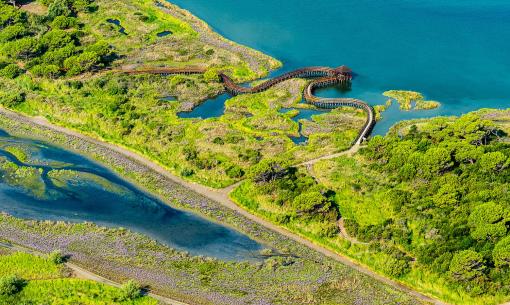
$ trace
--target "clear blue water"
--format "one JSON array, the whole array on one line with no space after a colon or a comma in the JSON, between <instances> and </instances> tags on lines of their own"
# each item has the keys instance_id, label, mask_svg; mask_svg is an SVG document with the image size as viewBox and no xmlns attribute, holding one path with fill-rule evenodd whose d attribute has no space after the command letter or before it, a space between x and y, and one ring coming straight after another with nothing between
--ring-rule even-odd
<instances>
[{"instance_id":1,"label":"clear blue water","mask_svg":"<svg viewBox=\"0 0 510 305\"><path fill-rule=\"evenodd\" d=\"M218 0L214 1L196 0L171 0L176 4L190 11L207 22L218 32L228 38L271 55L283 61L284 67L272 75L304 66L317 65L338 66L346 63L358 74L349 93L333 89L320 90L318 94L325 96L348 96L360 98L372 104L380 104L385 102L382 92L392 89L416 90L423 93L427 98L440 101L443 105L438 110L403 112L396 107L383 114L383 120L376 126L375 133L383 133L398 120L430 116L460 114L484 107L510 108L510 38L510 0L388 0L384 1L366 0L320 0L312 2L304 0L250 1Z\"/></svg>"},{"instance_id":2,"label":"clear blue water","mask_svg":"<svg viewBox=\"0 0 510 305\"><path fill-rule=\"evenodd\" d=\"M0 158L6 158L20 166L29 166L40 169L42 173L39 185L45 185L44 194L35 194L30 191L37 188L33 186L27 188L9 183L0 166L0 210L19 218L45 220L59 220L75 222L87 221L111 227L124 227L147 235L169 246L189 252L194 255L204 255L226 260L258 260L258 251L263 247L253 240L234 230L210 221L192 213L175 209L152 197L116 175L106 168L74 153L37 141L12 137L0 130ZM79 179L52 179L48 172L55 169L66 169L80 173ZM14 145L30 152L28 160L22 162L4 148Z\"/></svg>"},{"instance_id":3,"label":"clear blue water","mask_svg":"<svg viewBox=\"0 0 510 305\"><path fill-rule=\"evenodd\" d=\"M158 33L157 34L158 37L163 37L173 34L171 31L163 31Z\"/></svg>"},{"instance_id":4,"label":"clear blue water","mask_svg":"<svg viewBox=\"0 0 510 305\"><path fill-rule=\"evenodd\" d=\"M181 118L200 118L205 119L213 117L218 117L224 114L225 108L225 101L232 97L226 93L220 95L215 98L207 100L196 107L192 111L188 112L179 112L178 115Z\"/></svg>"}]
</instances>

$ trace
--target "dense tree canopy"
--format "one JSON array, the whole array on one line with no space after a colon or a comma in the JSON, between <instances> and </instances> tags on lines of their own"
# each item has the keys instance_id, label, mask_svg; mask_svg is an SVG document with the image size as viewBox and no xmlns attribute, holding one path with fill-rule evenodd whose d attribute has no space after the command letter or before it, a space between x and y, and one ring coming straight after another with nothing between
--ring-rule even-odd
<instances>
[{"instance_id":1,"label":"dense tree canopy","mask_svg":"<svg viewBox=\"0 0 510 305\"><path fill-rule=\"evenodd\" d=\"M463 287L472 294L480 294L489 291L493 293L506 289L505 281L510 280L508 267L510 260L510 243L508 231L510 222L510 172L509 168L510 145L498 141L503 135L494 122L483 119L480 115L473 113L454 120L449 118L438 118L409 128L405 131L383 137L377 136L368 143L368 147L361 152L366 161L366 167L389 176L390 183L383 187L390 190L388 198L393 208L391 219L387 219L378 229L360 226L353 219L348 222L349 231L362 240L384 244L397 242L398 246L406 250L408 257L415 258L422 267L442 274L448 272L448 280ZM410 232L407 238L402 238L402 232Z\"/></svg>"},{"instance_id":2,"label":"dense tree canopy","mask_svg":"<svg viewBox=\"0 0 510 305\"><path fill-rule=\"evenodd\" d=\"M93 4L93 0L46 0L41 2L48 6L48 12L46 16L29 15L15 6L5 2L0 2L0 51L7 58L11 60L11 64L15 64L36 76L54 78L65 75L72 76L104 67L114 59L112 49L108 43L97 38L88 37L86 45L80 38L83 34L80 30L80 23L77 15L78 11L88 12ZM17 76L23 73L10 73L6 72L8 76L13 75Z\"/></svg>"}]
</instances>

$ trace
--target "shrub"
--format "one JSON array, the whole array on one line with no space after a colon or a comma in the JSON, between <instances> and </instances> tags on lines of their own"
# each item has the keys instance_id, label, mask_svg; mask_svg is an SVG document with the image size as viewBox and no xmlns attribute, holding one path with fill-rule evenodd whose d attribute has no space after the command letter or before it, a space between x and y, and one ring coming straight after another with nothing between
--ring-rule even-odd
<instances>
[{"instance_id":1,"label":"shrub","mask_svg":"<svg viewBox=\"0 0 510 305\"><path fill-rule=\"evenodd\" d=\"M121 298L123 300L133 300L138 298L142 296L142 290L141 286L137 282L133 280L129 280L129 281L123 284L121 288L122 295Z\"/></svg>"},{"instance_id":2,"label":"shrub","mask_svg":"<svg viewBox=\"0 0 510 305\"><path fill-rule=\"evenodd\" d=\"M13 275L12 276L8 276L0 278L0 295L3 296L10 296L20 292L25 284L25 281L17 276Z\"/></svg>"},{"instance_id":3,"label":"shrub","mask_svg":"<svg viewBox=\"0 0 510 305\"><path fill-rule=\"evenodd\" d=\"M9 108L15 107L24 102L25 100L25 93L23 92L15 92L17 93L5 94L0 93L0 103Z\"/></svg>"},{"instance_id":4,"label":"shrub","mask_svg":"<svg viewBox=\"0 0 510 305\"><path fill-rule=\"evenodd\" d=\"M397 278L402 276L410 271L409 263L406 260L394 258L395 257L389 257L389 258L385 260L381 267L383 272L388 275L392 277L396 277Z\"/></svg>"},{"instance_id":5,"label":"shrub","mask_svg":"<svg viewBox=\"0 0 510 305\"><path fill-rule=\"evenodd\" d=\"M58 66L49 64L50 65L44 64L40 64L42 65L37 65L31 68L30 72L36 76L40 77L44 77L55 78L59 75L60 71L59 67Z\"/></svg>"},{"instance_id":6,"label":"shrub","mask_svg":"<svg viewBox=\"0 0 510 305\"><path fill-rule=\"evenodd\" d=\"M453 258L450 264L449 273L450 277L455 281L460 282L465 282L470 281L474 279L483 275L485 268L482 255L474 251L470 250L465 250L456 253Z\"/></svg>"},{"instance_id":7,"label":"shrub","mask_svg":"<svg viewBox=\"0 0 510 305\"><path fill-rule=\"evenodd\" d=\"M21 25L13 25L11 26L5 27L4 29L0 31L0 42L5 42L20 38L26 35L28 31L27 31L26 27L25 27Z\"/></svg>"},{"instance_id":8,"label":"shrub","mask_svg":"<svg viewBox=\"0 0 510 305\"><path fill-rule=\"evenodd\" d=\"M318 235L322 237L326 237L330 238L334 237L338 235L339 231L338 224L337 226L336 222L324 222L326 223L321 223L318 233Z\"/></svg>"},{"instance_id":9,"label":"shrub","mask_svg":"<svg viewBox=\"0 0 510 305\"><path fill-rule=\"evenodd\" d=\"M181 176L185 177L189 177L193 175L195 174L193 173L195 173L193 169L185 168L183 169L182 169L180 173L181 175Z\"/></svg>"},{"instance_id":10,"label":"shrub","mask_svg":"<svg viewBox=\"0 0 510 305\"><path fill-rule=\"evenodd\" d=\"M240 167L236 165L231 165L226 171L227 176L228 176L231 178L239 178L243 176L244 176L244 170Z\"/></svg>"},{"instance_id":11,"label":"shrub","mask_svg":"<svg viewBox=\"0 0 510 305\"><path fill-rule=\"evenodd\" d=\"M213 139L213 143L215 144L222 145L225 143L223 139L221 137L217 137Z\"/></svg>"},{"instance_id":12,"label":"shrub","mask_svg":"<svg viewBox=\"0 0 510 305\"><path fill-rule=\"evenodd\" d=\"M60 250L56 250L47 255L49 256L47 258L47 259L52 262L56 264L63 264L65 261L65 259Z\"/></svg>"},{"instance_id":13,"label":"shrub","mask_svg":"<svg viewBox=\"0 0 510 305\"><path fill-rule=\"evenodd\" d=\"M55 18L51 24L51 27L55 29L60 29L62 30L72 28L72 27L76 27L78 23L77 24L77 19L73 17L59 16Z\"/></svg>"}]
</instances>

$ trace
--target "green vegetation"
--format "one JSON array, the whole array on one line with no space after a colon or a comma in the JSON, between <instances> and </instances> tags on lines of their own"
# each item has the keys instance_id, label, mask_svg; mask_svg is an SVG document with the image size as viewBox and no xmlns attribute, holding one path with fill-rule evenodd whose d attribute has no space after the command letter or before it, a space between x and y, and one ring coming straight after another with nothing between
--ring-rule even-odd
<instances>
[{"instance_id":1,"label":"green vegetation","mask_svg":"<svg viewBox=\"0 0 510 305\"><path fill-rule=\"evenodd\" d=\"M26 279L35 280L54 279L61 278L65 273L65 268L61 264L54 261L53 257L41 257L21 252L17 252L9 255L0 255L0 277L7 277L11 275L15 275Z\"/></svg>"},{"instance_id":2,"label":"green vegetation","mask_svg":"<svg viewBox=\"0 0 510 305\"><path fill-rule=\"evenodd\" d=\"M33 167L19 166L12 162L11 162L4 157L0 155L0 173L2 178L2 182L22 189L37 198L41 198L44 197L46 190L44 182L41 177L42 169L34 168Z\"/></svg>"},{"instance_id":3,"label":"green vegetation","mask_svg":"<svg viewBox=\"0 0 510 305\"><path fill-rule=\"evenodd\" d=\"M510 261L510 242L508 228L510 210L508 193L510 173L510 146L501 126L508 126L508 111L482 111L457 118L440 118L401 123L386 137L375 136L356 157L342 157L317 163L312 170L315 180L305 172L282 163L264 171L266 179L257 174L233 192L232 197L244 207L330 248L354 258L379 272L412 286L421 291L455 304L496 304L507 300L510 293L507 289ZM300 184L302 196L292 193ZM339 217L343 225L333 226ZM324 216L324 207L329 211L329 218Z\"/></svg>"},{"instance_id":4,"label":"green vegetation","mask_svg":"<svg viewBox=\"0 0 510 305\"><path fill-rule=\"evenodd\" d=\"M417 100L414 109L417 110L427 110L434 109L440 107L440 102L434 101L429 101Z\"/></svg>"},{"instance_id":5,"label":"green vegetation","mask_svg":"<svg viewBox=\"0 0 510 305\"><path fill-rule=\"evenodd\" d=\"M226 112L222 117L203 120L178 118L177 112L188 111L205 99L218 95L224 89L217 78L217 71L227 72L237 81L249 81L264 75L279 64L273 59L252 50L229 43L209 30L198 20L170 4L159 3L163 8L154 5L152 1L61 0L32 2L47 10L40 9L35 13L32 7L15 8L6 2L0 2L5 11L4 23L0 28L0 49L5 53L0 59L0 105L34 116L43 116L55 123L132 149L163 165L176 175L213 187L223 187L242 179L251 166L260 160L284 154L297 162L348 148L364 121L363 112L350 109L335 110L330 115L314 116L313 121L303 121L303 133L309 138L308 145L297 147L288 136L298 136L298 123L292 121L290 115L278 112L281 108L296 107L310 107L299 103L305 82L301 80L291 80L266 92L234 98L226 102ZM128 75L104 69L140 69L160 66L171 67L194 66L208 68L206 75L184 76ZM176 96L177 102L170 103L160 99L164 96ZM172 31L171 35L162 38L155 35L164 30ZM121 26L126 34L118 32Z\"/></svg>"},{"instance_id":6,"label":"green vegetation","mask_svg":"<svg viewBox=\"0 0 510 305\"><path fill-rule=\"evenodd\" d=\"M35 249L48 249L48 244L61 250L74 262L89 270L116 281L126 283L119 289L91 282L65 277L68 272L64 266L55 263L56 252L45 257L34 257L27 254L9 254L0 249L0 258L8 268L0 277L16 275L27 283L15 296L0 298L0 304L22 304L30 301L36 304L44 304L49 300L58 304L157 304L154 300L145 297L139 298L140 286L137 282L159 294L171 297L192 304L249 304L254 300L285 305L304 304L325 304L354 303L360 300L365 303L414 305L418 303L404 293L386 286L320 254L262 228L256 231L260 237L274 234L273 249L264 251L266 259L249 262L220 261L212 258L193 256L167 247L145 236L120 228L115 229L102 227L89 223L76 224L60 222L22 220L0 214L0 236ZM138 282L127 281L134 278Z\"/></svg>"},{"instance_id":7,"label":"green vegetation","mask_svg":"<svg viewBox=\"0 0 510 305\"><path fill-rule=\"evenodd\" d=\"M277 223L299 230L305 230L321 237L329 237L334 236L339 232L336 223L339 215L338 209L333 202L333 193L329 192L324 186L317 184L313 178L289 166L288 162L276 160L264 160L252 168L249 174L249 179L234 191L231 195L235 200L251 210L268 218Z\"/></svg>"},{"instance_id":8,"label":"green vegetation","mask_svg":"<svg viewBox=\"0 0 510 305\"><path fill-rule=\"evenodd\" d=\"M440 105L440 103L436 101L425 101L422 94L414 91L395 90L391 90L383 93L383 95L390 98L387 104L391 103L392 99L396 100L399 104L401 109L407 111L412 109L417 110L428 110L438 108ZM412 103L414 102L414 109Z\"/></svg>"},{"instance_id":9,"label":"green vegetation","mask_svg":"<svg viewBox=\"0 0 510 305\"><path fill-rule=\"evenodd\" d=\"M156 300L141 295L139 286L134 281L129 281L120 289L89 281L70 278L70 273L62 264L62 255L56 251L46 257L42 257L20 252L6 253L0 253L0 304L45 304L49 302L53 304L95 304L99 305L108 304L159 304Z\"/></svg>"}]
</instances>

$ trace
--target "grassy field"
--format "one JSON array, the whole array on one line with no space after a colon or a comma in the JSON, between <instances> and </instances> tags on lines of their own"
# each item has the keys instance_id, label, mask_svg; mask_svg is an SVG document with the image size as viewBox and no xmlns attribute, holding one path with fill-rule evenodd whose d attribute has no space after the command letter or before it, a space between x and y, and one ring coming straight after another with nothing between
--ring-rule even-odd
<instances>
[{"instance_id":1,"label":"grassy field","mask_svg":"<svg viewBox=\"0 0 510 305\"><path fill-rule=\"evenodd\" d=\"M20 279L19 290L13 293L5 293L5 291L0 291L0 304L87 304L94 305L121 304L154 305L159 303L155 300L148 297L142 297L131 299L125 297L125 293L120 289L91 281L78 279L70 277L70 272L61 264L56 263L49 258L20 252L11 253L4 250L0 253L0 283L9 277L16 276ZM6 286L0 285L2 289Z\"/></svg>"}]
</instances>

